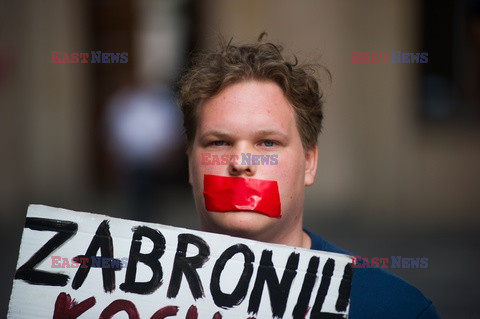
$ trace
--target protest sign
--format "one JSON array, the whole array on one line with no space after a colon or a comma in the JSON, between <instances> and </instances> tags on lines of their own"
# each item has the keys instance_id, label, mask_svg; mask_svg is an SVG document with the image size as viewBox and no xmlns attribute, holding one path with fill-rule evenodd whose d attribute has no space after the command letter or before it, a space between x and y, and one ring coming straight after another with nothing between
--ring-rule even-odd
<instances>
[{"instance_id":1,"label":"protest sign","mask_svg":"<svg viewBox=\"0 0 480 319\"><path fill-rule=\"evenodd\" d=\"M194 319L201 318L348 318L352 277L351 257L344 255L265 243L228 236L150 223L134 221L31 204L27 214L9 307L8 318L149 318L153 319L170 318Z\"/></svg>"}]
</instances>

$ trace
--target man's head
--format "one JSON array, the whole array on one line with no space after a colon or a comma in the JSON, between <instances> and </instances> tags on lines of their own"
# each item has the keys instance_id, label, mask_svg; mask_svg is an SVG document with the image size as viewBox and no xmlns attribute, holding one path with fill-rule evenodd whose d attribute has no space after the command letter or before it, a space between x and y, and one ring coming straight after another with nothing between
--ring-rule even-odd
<instances>
[{"instance_id":1,"label":"man's head","mask_svg":"<svg viewBox=\"0 0 480 319\"><path fill-rule=\"evenodd\" d=\"M237 46L228 44L215 51L199 54L193 59L193 64L180 83L180 104L184 117L184 125L187 138L187 151L189 158L189 175L203 230L224 233L266 241L290 243L293 237L302 233L302 220L304 200L304 187L313 184L317 161L317 140L323 116L322 109L322 96L311 68L286 61L281 54L281 47L268 43L260 43ZM203 195L203 179L205 174L278 181L283 217L275 219L250 211L221 213L206 211ZM247 154L269 156L277 159L276 163L255 164L241 159ZM229 160L220 162L205 160L219 158Z\"/></svg>"}]
</instances>

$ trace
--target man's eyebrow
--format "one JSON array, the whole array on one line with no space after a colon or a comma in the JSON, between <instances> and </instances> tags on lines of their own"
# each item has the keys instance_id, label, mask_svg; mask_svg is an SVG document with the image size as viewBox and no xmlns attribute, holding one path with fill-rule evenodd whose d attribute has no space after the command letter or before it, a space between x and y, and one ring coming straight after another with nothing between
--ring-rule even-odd
<instances>
[{"instance_id":1,"label":"man's eyebrow","mask_svg":"<svg viewBox=\"0 0 480 319\"><path fill-rule=\"evenodd\" d=\"M283 132L282 132L278 130L258 130L257 132L256 130L254 134L260 136L270 136L275 135L279 136L284 139L288 139L288 135Z\"/></svg>"},{"instance_id":2,"label":"man's eyebrow","mask_svg":"<svg viewBox=\"0 0 480 319\"><path fill-rule=\"evenodd\" d=\"M284 139L288 139L288 135L278 130L267 130L261 129L263 130L257 130L252 133L253 136L278 136ZM216 130L210 130L200 134L201 139L202 138L206 138L204 137L212 136L220 138L228 138L232 136L232 135L224 131Z\"/></svg>"},{"instance_id":3,"label":"man's eyebrow","mask_svg":"<svg viewBox=\"0 0 480 319\"><path fill-rule=\"evenodd\" d=\"M214 136L217 137L230 137L231 135L226 132L218 130L210 130L205 132L201 134L200 133L200 137Z\"/></svg>"}]
</instances>

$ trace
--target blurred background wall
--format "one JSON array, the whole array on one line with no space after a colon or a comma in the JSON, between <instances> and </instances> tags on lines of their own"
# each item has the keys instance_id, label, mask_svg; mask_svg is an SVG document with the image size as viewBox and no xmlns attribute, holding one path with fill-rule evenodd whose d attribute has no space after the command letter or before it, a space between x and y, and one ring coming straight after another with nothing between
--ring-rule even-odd
<instances>
[{"instance_id":1,"label":"blurred background wall","mask_svg":"<svg viewBox=\"0 0 480 319\"><path fill-rule=\"evenodd\" d=\"M162 131L168 124L152 125L151 129L163 137L145 144L142 155L126 161L131 151L121 147L109 116L114 108L128 109L128 105L143 104L145 112L119 118L142 118L158 104L172 111L174 83L193 50L215 46L218 33L237 42L253 42L263 30L268 32L268 41L283 43L288 53L297 55L301 61L320 62L334 75L332 83L321 79L326 98L324 131L319 141L320 159L316 185L308 189L305 213L307 226L348 250L367 257L398 255L429 258L429 269L397 270L432 299L443 317L472 318L480 313L474 308L475 292L480 281L474 272L480 264L479 226L480 222L480 131L478 6L475 1L306 1L186 1L81 0L39 2L3 0L0 5L0 237L5 248L5 261L2 265L0 317L6 312L25 214L29 202L194 228L198 226L187 180L183 141L167 134L179 135L178 112L161 112L170 119L169 134ZM387 63L353 64L351 52L398 52L428 52L430 70L419 64ZM93 50L108 52L128 52L128 64L52 63L51 51L88 52ZM453 105L451 111L440 113L421 111L429 105ZM431 74L441 83L429 90ZM435 65L451 66L447 71L436 73ZM134 141L143 137L133 134L125 138Z\"/></svg>"}]
</instances>

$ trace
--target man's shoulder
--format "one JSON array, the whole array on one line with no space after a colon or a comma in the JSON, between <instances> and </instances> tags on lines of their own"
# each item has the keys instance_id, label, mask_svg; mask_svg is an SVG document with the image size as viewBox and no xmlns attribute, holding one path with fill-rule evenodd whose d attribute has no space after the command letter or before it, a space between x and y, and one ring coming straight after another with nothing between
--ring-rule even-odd
<instances>
[{"instance_id":1,"label":"man's shoulder","mask_svg":"<svg viewBox=\"0 0 480 319\"><path fill-rule=\"evenodd\" d=\"M439 317L431 301L427 298L415 287L396 275L390 272L380 268L355 268L352 284L351 297L350 314L349 318L420 318L424 319L431 318L439 318ZM347 254L351 255L350 253L326 241L318 235L306 230L310 236L312 241L312 249Z\"/></svg>"},{"instance_id":2,"label":"man's shoulder","mask_svg":"<svg viewBox=\"0 0 480 319\"><path fill-rule=\"evenodd\" d=\"M354 272L351 295L351 318L385 318L388 313L388 318L439 318L431 301L427 298L415 287L396 275L383 269L377 268L356 268Z\"/></svg>"}]
</instances>

